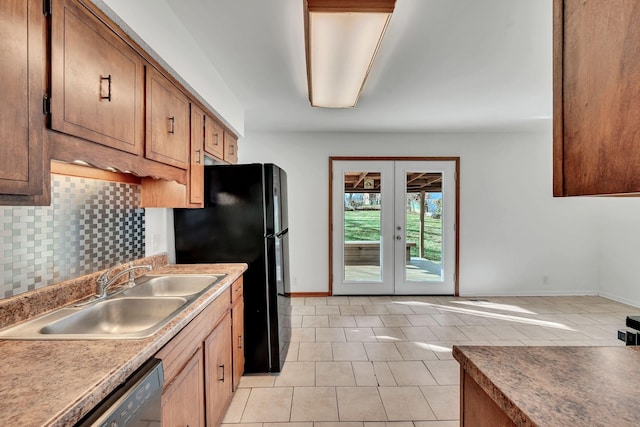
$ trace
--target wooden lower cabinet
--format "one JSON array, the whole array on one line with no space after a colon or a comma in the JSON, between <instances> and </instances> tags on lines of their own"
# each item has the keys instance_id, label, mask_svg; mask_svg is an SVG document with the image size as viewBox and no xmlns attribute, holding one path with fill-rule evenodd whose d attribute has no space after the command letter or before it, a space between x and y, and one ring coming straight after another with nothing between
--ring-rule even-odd
<instances>
[{"instance_id":1,"label":"wooden lower cabinet","mask_svg":"<svg viewBox=\"0 0 640 427\"><path fill-rule=\"evenodd\" d=\"M183 369L165 389L162 396L162 422L163 426L179 427L205 427L205 414L204 405L205 401L204 390L201 385L204 373L204 367L201 346L198 350L191 358Z\"/></svg>"},{"instance_id":2,"label":"wooden lower cabinet","mask_svg":"<svg viewBox=\"0 0 640 427\"><path fill-rule=\"evenodd\" d=\"M244 304L241 296L232 306L231 316L232 324L231 331L232 329L233 361L233 391L237 390L241 378L244 372Z\"/></svg>"},{"instance_id":3,"label":"wooden lower cabinet","mask_svg":"<svg viewBox=\"0 0 640 427\"><path fill-rule=\"evenodd\" d=\"M230 314L226 314L222 321L207 338L204 343L205 357L205 379L206 409L207 425L212 426L219 425L226 410L232 394L232 383L233 379L232 364L231 331L231 325Z\"/></svg>"},{"instance_id":4,"label":"wooden lower cabinet","mask_svg":"<svg viewBox=\"0 0 640 427\"><path fill-rule=\"evenodd\" d=\"M232 338L231 302L235 301L234 309L237 316L243 316L242 305L238 305L237 291L242 292L242 276L233 285L223 292L157 353L156 357L163 361L165 384L162 399L163 427L172 427L216 426L220 424L232 397L234 376L234 357L244 359L244 354L240 355L234 346L236 342ZM236 299L231 298L235 289Z\"/></svg>"}]
</instances>

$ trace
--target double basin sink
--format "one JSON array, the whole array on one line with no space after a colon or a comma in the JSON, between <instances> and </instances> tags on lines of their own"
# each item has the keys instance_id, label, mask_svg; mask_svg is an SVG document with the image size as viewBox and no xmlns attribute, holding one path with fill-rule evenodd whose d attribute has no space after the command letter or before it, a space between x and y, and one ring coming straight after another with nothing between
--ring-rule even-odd
<instances>
[{"instance_id":1,"label":"double basin sink","mask_svg":"<svg viewBox=\"0 0 640 427\"><path fill-rule=\"evenodd\" d=\"M135 339L144 338L152 335L165 325L188 305L226 276L226 274L191 274L157 275L148 274L138 278L135 285L113 294L104 299L73 306L67 306L25 322L0 331L0 339L27 339L50 340L77 339Z\"/></svg>"}]
</instances>

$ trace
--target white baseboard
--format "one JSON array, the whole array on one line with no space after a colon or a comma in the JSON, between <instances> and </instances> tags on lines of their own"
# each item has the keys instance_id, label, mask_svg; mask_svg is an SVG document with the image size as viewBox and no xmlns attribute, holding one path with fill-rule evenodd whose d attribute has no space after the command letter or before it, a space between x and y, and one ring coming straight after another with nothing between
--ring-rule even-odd
<instances>
[{"instance_id":1,"label":"white baseboard","mask_svg":"<svg viewBox=\"0 0 640 427\"><path fill-rule=\"evenodd\" d=\"M460 292L460 297L498 297L502 296L509 297L515 297L520 296L524 297L529 296L597 296L602 294L594 290L580 290L564 291L544 290L546 291L534 290L529 291L523 290L519 290L515 292L502 292L488 293Z\"/></svg>"},{"instance_id":2,"label":"white baseboard","mask_svg":"<svg viewBox=\"0 0 640 427\"><path fill-rule=\"evenodd\" d=\"M606 291L601 291L600 290L599 295L606 298L622 303L635 307L640 308L640 300L631 299L627 298L621 297L618 295L612 294Z\"/></svg>"}]
</instances>

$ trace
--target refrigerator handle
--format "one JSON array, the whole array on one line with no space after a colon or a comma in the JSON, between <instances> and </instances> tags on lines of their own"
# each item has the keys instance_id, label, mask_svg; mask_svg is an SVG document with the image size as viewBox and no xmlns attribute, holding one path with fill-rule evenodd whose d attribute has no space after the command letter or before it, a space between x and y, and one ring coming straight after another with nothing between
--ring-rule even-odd
<instances>
[{"instance_id":1,"label":"refrigerator handle","mask_svg":"<svg viewBox=\"0 0 640 427\"><path fill-rule=\"evenodd\" d=\"M276 238L279 238L288 233L288 228L284 230L283 230L275 235Z\"/></svg>"}]
</instances>

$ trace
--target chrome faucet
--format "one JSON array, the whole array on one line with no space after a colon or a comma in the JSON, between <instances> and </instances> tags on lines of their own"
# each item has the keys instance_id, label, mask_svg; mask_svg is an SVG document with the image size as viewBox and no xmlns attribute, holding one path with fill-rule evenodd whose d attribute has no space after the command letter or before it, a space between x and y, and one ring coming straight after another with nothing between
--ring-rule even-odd
<instances>
[{"instance_id":1,"label":"chrome faucet","mask_svg":"<svg viewBox=\"0 0 640 427\"><path fill-rule=\"evenodd\" d=\"M152 265L131 265L127 268L121 271L111 278L109 280L109 276L119 265L111 268L101 275L97 280L97 290L98 298L106 298L109 288L116 283L119 278L128 273L129 275L128 285L132 287L135 283L135 275L134 270L144 268L150 271L152 270Z\"/></svg>"}]
</instances>

